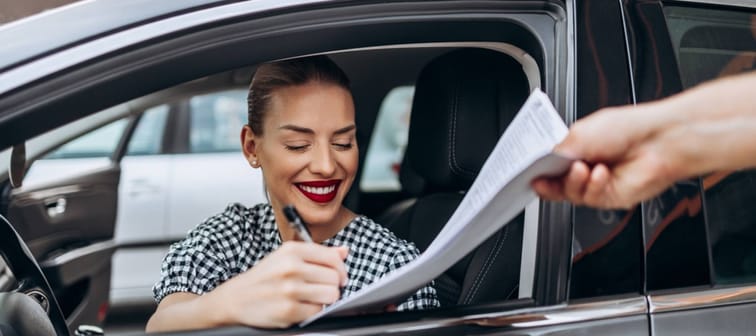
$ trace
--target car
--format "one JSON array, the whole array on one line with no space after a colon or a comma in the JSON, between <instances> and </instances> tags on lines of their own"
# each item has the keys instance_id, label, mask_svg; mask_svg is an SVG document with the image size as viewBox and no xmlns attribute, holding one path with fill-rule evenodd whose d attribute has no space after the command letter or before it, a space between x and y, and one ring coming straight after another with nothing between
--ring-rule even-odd
<instances>
[{"instance_id":1,"label":"car","mask_svg":"<svg viewBox=\"0 0 756 336\"><path fill-rule=\"evenodd\" d=\"M328 54L351 78L355 102L362 171L345 200L346 207L377 219L424 249L451 214L488 153L530 91L541 88L549 97L567 125L605 106L639 103L666 97L708 79L753 69L756 3L734 0L689 0L400 1L195 1L172 4L91 1L78 3L0 27L0 39L8 42L0 61L0 167L12 177L3 181L1 250L4 264L0 285L0 325L21 334L70 334L82 324L98 324L97 312L108 299L112 255L118 246L113 239L118 219L125 156L114 155L93 171L79 168L70 176L53 176L45 183L23 186L27 163L34 174L36 160L63 149L71 140L131 114L128 107L199 82L275 60L317 54ZM302 333L365 334L676 334L749 333L752 328L755 231L751 201L753 171L715 173L677 183L663 194L633 209L613 211L574 206L563 202L536 201L435 281L443 307L426 311L377 313L326 318L300 329L262 330L240 326L185 332L178 334L281 334ZM397 128L385 134L403 134L402 122L379 123L381 107L393 90L410 87L412 97L408 137L390 149L373 149L382 124ZM383 163L388 172L367 174L366 162ZM451 181L437 178L453 167ZM370 179L388 175L384 184Z\"/></svg>"}]
</instances>

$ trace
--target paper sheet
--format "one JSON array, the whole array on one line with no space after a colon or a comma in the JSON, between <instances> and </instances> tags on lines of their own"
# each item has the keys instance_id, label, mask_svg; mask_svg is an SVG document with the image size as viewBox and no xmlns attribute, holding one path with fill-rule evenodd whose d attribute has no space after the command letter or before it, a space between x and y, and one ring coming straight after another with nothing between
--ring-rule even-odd
<instances>
[{"instance_id":1,"label":"paper sheet","mask_svg":"<svg viewBox=\"0 0 756 336\"><path fill-rule=\"evenodd\" d=\"M560 175L566 171L573 160L551 153L553 147L567 135L567 128L547 97L542 91L536 90L530 96L506 130L487 159L473 184L444 227L425 251L416 259L348 297L337 302L300 324L304 326L322 317L349 314L383 307L392 303L398 303L440 275L519 214L527 204L537 197L529 186L532 179L539 176Z\"/></svg>"}]
</instances>

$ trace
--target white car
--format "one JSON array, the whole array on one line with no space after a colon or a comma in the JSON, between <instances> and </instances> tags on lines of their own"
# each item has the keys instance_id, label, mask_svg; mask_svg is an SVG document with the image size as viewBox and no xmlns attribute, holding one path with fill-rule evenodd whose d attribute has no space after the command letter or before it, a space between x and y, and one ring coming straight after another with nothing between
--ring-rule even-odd
<instances>
[{"instance_id":1,"label":"white car","mask_svg":"<svg viewBox=\"0 0 756 336\"><path fill-rule=\"evenodd\" d=\"M113 256L110 296L111 308L152 304L152 285L159 279L161 262L170 243L185 237L187 232L207 217L222 211L228 203L235 202L251 205L265 201L261 172L251 169L241 153L238 134L247 120L246 87L234 87L212 92L203 91L206 87L217 90L219 78L208 78L111 109L127 115L78 136L32 163L23 183L23 188L32 189L62 178L83 175L110 164L112 158L120 158L121 177L118 189L118 203L114 238L117 248ZM56 211L65 211L65 198L61 198L48 211L53 217Z\"/></svg>"}]
</instances>

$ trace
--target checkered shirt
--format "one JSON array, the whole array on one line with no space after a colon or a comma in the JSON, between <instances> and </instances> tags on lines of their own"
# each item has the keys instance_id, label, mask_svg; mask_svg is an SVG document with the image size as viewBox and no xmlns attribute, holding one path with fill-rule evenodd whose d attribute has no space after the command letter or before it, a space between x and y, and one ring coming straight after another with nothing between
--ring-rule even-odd
<instances>
[{"instance_id":1,"label":"checkered shirt","mask_svg":"<svg viewBox=\"0 0 756 336\"><path fill-rule=\"evenodd\" d=\"M166 296L175 292L191 292L200 295L211 291L220 284L252 267L282 244L271 206L265 202L250 208L237 204L231 204L221 213L209 218L188 233L188 237L172 245L162 264L161 271L162 279L152 288L155 299L158 303ZM350 279L342 290L342 298L346 297L417 257L419 253L415 245L397 237L390 231L364 216L357 216L343 230L321 244L328 246L349 246L349 253L344 263ZM440 306L435 290L430 283L418 291L397 307L399 311L431 308Z\"/></svg>"}]
</instances>

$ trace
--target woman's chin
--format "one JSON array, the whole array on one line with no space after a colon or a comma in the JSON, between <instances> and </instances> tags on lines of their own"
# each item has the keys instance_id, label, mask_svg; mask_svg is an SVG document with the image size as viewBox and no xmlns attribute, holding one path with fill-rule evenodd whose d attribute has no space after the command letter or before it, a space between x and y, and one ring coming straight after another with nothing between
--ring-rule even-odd
<instances>
[{"instance_id":1,"label":"woman's chin","mask_svg":"<svg viewBox=\"0 0 756 336\"><path fill-rule=\"evenodd\" d=\"M304 202L300 202L301 206L301 211L299 205L295 205L300 214L307 223L313 226L317 226L326 227L336 225L344 225L344 221L349 217L349 211L341 205L341 200L336 199L331 202L326 203Z\"/></svg>"},{"instance_id":2,"label":"woman's chin","mask_svg":"<svg viewBox=\"0 0 756 336\"><path fill-rule=\"evenodd\" d=\"M302 215L302 216L305 221L310 225L315 226L326 226L335 224L339 217L339 207L335 207L335 209L330 208L332 207L324 208L312 209L308 207L298 212Z\"/></svg>"}]
</instances>

